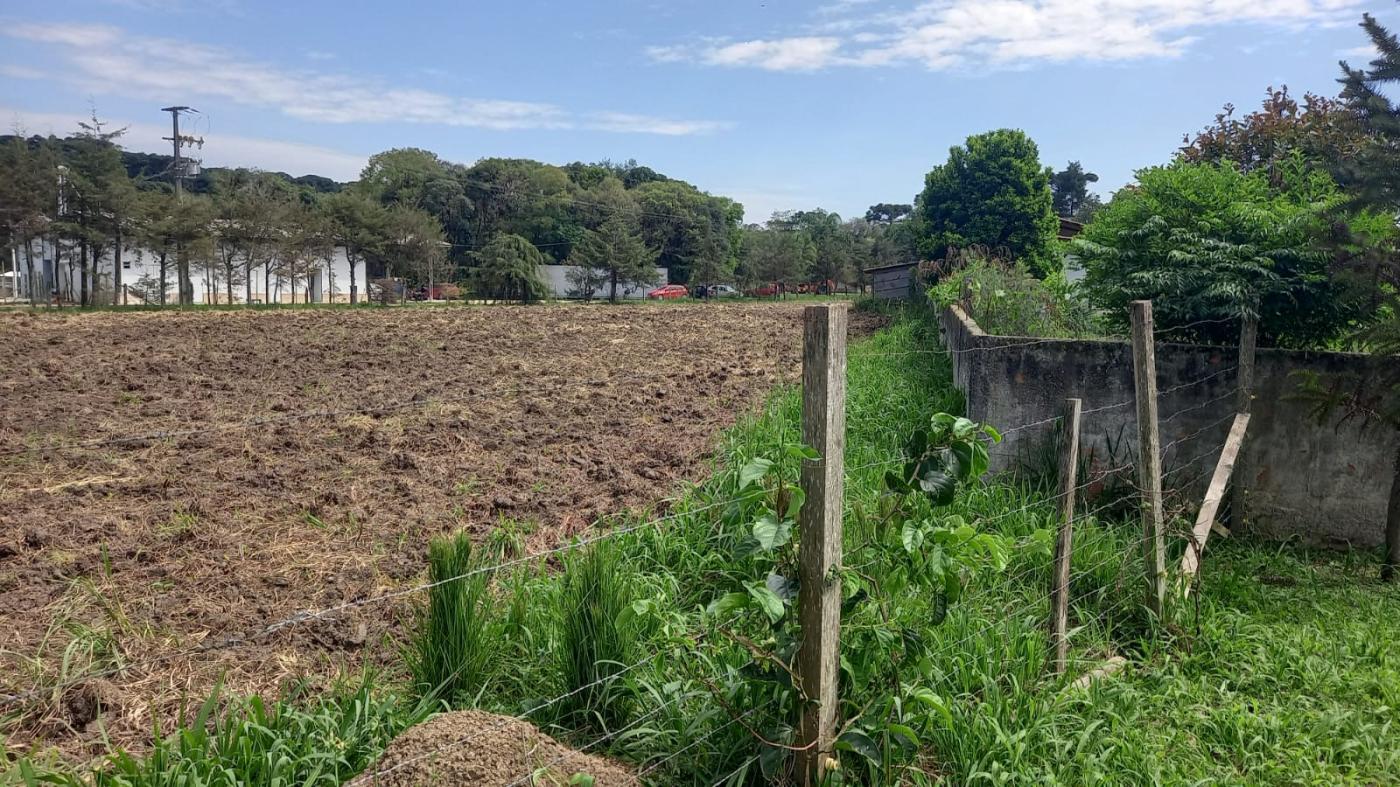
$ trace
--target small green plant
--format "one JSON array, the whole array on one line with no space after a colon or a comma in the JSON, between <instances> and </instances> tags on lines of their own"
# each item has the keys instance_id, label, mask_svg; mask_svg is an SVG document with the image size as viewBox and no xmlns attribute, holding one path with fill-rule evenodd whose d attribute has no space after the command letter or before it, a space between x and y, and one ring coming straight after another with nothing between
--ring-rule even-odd
<instances>
[{"instance_id":1,"label":"small green plant","mask_svg":"<svg viewBox=\"0 0 1400 787\"><path fill-rule=\"evenodd\" d=\"M430 587L428 602L418 634L405 657L419 696L439 698L451 705L475 705L489 679L493 658L499 645L499 623L489 591L489 573L473 573L472 544L468 533L460 532L452 536L431 541L428 554Z\"/></svg>"}]
</instances>

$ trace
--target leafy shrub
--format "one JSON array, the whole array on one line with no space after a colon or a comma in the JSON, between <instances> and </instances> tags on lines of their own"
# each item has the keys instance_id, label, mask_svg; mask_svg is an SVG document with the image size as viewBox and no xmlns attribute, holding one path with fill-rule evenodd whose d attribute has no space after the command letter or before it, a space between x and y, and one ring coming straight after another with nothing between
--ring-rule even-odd
<instances>
[{"instance_id":1,"label":"leafy shrub","mask_svg":"<svg viewBox=\"0 0 1400 787\"><path fill-rule=\"evenodd\" d=\"M1328 228L1323 213L1339 199L1336 186L1326 174L1311 171L1295 156L1283 174L1288 188L1273 190L1264 172L1243 173L1229 165L1175 163L1139 171L1137 185L1120 190L1073 244L1086 269L1085 292L1114 328L1127 329L1129 301L1152 298L1158 329L1170 329L1206 320L1221 321L1181 330L1176 339L1232 342L1238 333L1237 318L1251 313L1260 317L1260 342L1285 346L1315 346L1335 336L1359 313L1355 300L1345 296L1345 288L1329 278L1329 256L1322 249Z\"/></svg>"},{"instance_id":2,"label":"leafy shrub","mask_svg":"<svg viewBox=\"0 0 1400 787\"><path fill-rule=\"evenodd\" d=\"M474 566L470 536L463 531L447 538L432 540L428 556L430 582L437 583L429 591L428 605L415 641L406 659L419 695L440 698L454 705L464 703L473 705L489 678L492 661L500 641L501 625L494 612L488 586L489 574L484 572L468 576Z\"/></svg>"},{"instance_id":3,"label":"leafy shrub","mask_svg":"<svg viewBox=\"0 0 1400 787\"><path fill-rule=\"evenodd\" d=\"M959 302L985 332L1001 335L1051 337L1081 337L1095 333L1094 314L1088 304L1076 297L1061 274L1039 280L1022 266L982 253L974 253L965 264L941 276L928 294L940 309Z\"/></svg>"}]
</instances>

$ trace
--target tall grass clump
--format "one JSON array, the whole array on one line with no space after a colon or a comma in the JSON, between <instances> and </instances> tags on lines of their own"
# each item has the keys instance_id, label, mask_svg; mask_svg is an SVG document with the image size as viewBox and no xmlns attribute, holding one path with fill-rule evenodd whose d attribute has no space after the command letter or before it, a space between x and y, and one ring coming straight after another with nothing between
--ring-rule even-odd
<instances>
[{"instance_id":1,"label":"tall grass clump","mask_svg":"<svg viewBox=\"0 0 1400 787\"><path fill-rule=\"evenodd\" d=\"M621 553L615 545L603 541L570 560L558 591L556 656L561 694L569 695L558 704L561 718L571 724L612 730L622 723L626 713L627 697L618 680L610 679L632 663L635 656L637 633L631 612L631 578L624 566Z\"/></svg>"},{"instance_id":2,"label":"tall grass clump","mask_svg":"<svg viewBox=\"0 0 1400 787\"><path fill-rule=\"evenodd\" d=\"M430 588L427 606L417 635L405 657L418 696L436 698L453 706L475 705L489 681L494 657L501 641L500 624L494 610L489 584L489 572L471 573L476 566L472 557L473 549L469 534L461 532L430 542L428 553Z\"/></svg>"}]
</instances>

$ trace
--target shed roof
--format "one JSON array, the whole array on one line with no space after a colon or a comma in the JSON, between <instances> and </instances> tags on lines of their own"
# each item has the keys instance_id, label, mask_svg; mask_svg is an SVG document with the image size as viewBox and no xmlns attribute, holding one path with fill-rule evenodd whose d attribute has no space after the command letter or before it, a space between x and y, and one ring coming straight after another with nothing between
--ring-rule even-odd
<instances>
[{"instance_id":1,"label":"shed roof","mask_svg":"<svg viewBox=\"0 0 1400 787\"><path fill-rule=\"evenodd\" d=\"M912 267L918 264L916 261L910 261L908 262L896 263L892 264L867 268L862 269L864 273L868 274L876 272Z\"/></svg>"}]
</instances>

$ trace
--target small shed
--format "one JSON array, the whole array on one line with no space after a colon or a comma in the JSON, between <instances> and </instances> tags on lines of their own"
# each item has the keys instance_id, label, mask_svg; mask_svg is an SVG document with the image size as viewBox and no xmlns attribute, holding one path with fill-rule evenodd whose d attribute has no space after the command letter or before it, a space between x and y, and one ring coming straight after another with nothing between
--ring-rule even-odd
<instances>
[{"instance_id":1,"label":"small shed","mask_svg":"<svg viewBox=\"0 0 1400 787\"><path fill-rule=\"evenodd\" d=\"M914 269L918 263L912 261L864 269L864 273L870 278L872 285L872 293L876 298L906 300L911 298L913 290Z\"/></svg>"}]
</instances>

